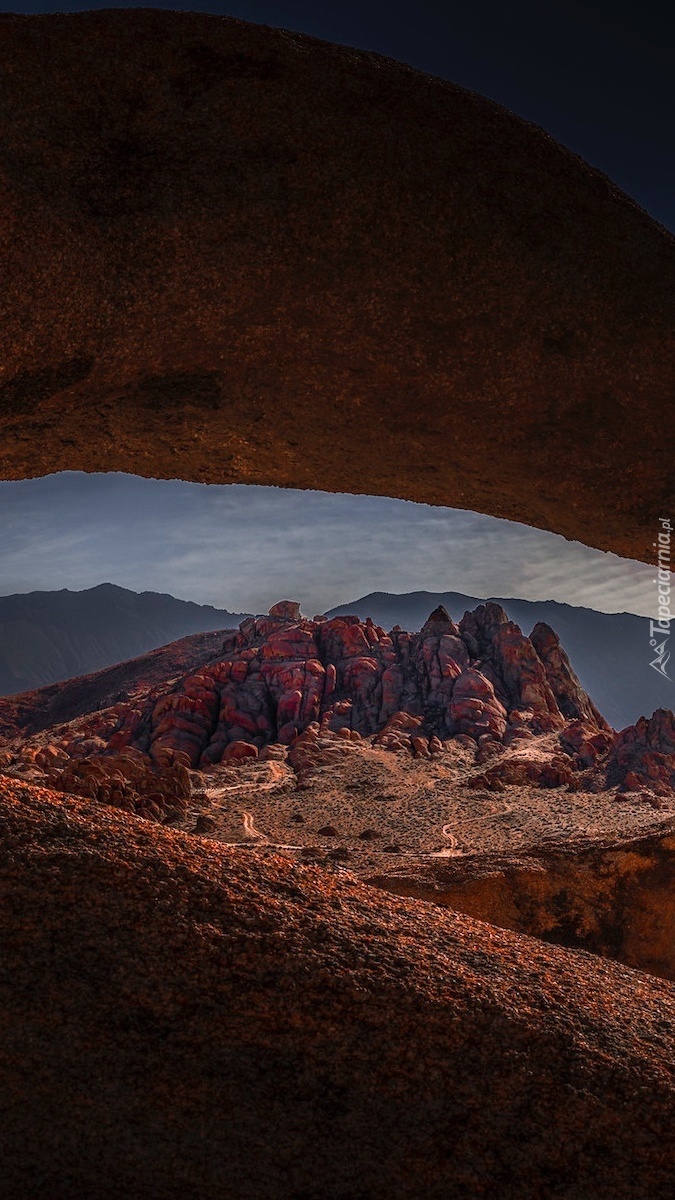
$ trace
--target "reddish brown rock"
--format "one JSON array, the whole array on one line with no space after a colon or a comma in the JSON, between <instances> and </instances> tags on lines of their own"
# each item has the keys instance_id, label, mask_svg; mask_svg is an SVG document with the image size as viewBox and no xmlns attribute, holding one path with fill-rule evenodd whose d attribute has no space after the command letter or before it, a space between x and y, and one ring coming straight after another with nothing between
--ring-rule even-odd
<instances>
[{"instance_id":1,"label":"reddish brown rock","mask_svg":"<svg viewBox=\"0 0 675 1200\"><path fill-rule=\"evenodd\" d=\"M628 727L617 734L610 753L607 771L607 780L610 785L627 785L632 791L634 786L627 783L628 775L642 786L654 787L660 785L670 790L675 786L675 715L669 710L658 708L650 718L642 717L632 726Z\"/></svg>"},{"instance_id":2,"label":"reddish brown rock","mask_svg":"<svg viewBox=\"0 0 675 1200\"><path fill-rule=\"evenodd\" d=\"M588 767L595 765L600 759L606 756L614 741L614 736L607 728L604 720L600 729L594 724L581 720L570 722L560 734L559 739L562 746L569 754L577 757L581 766Z\"/></svg>"},{"instance_id":3,"label":"reddish brown rock","mask_svg":"<svg viewBox=\"0 0 675 1200\"><path fill-rule=\"evenodd\" d=\"M607 730L611 728L599 712L584 690L570 663L568 656L560 644L560 639L553 629L545 623L539 621L534 627L530 635L530 640L537 654L544 666L547 678L559 709L566 720L586 720L598 728Z\"/></svg>"},{"instance_id":4,"label":"reddish brown rock","mask_svg":"<svg viewBox=\"0 0 675 1200\"><path fill-rule=\"evenodd\" d=\"M500 625L495 634L491 651L491 664L497 675L496 692L502 696L508 709L528 707L533 711L533 727L542 732L547 732L556 727L562 726L564 720L548 680L546 671L532 643L512 621Z\"/></svg>"},{"instance_id":5,"label":"reddish brown rock","mask_svg":"<svg viewBox=\"0 0 675 1200\"><path fill-rule=\"evenodd\" d=\"M429 758L430 756L429 744L427 739L419 736L413 736L411 739L411 744L414 756L417 758Z\"/></svg>"},{"instance_id":6,"label":"reddish brown rock","mask_svg":"<svg viewBox=\"0 0 675 1200\"><path fill-rule=\"evenodd\" d=\"M485 771L469 778L466 785L471 788L485 788L489 790L501 791L507 786L527 786L541 788L557 788L571 783L573 779L573 770L568 761L561 757L555 757L549 761L543 761L537 758L530 759L520 756L499 761ZM479 762L484 760L479 754Z\"/></svg>"},{"instance_id":7,"label":"reddish brown rock","mask_svg":"<svg viewBox=\"0 0 675 1200\"><path fill-rule=\"evenodd\" d=\"M442 609L435 610L418 635L394 630L390 636L372 621L348 614L317 623L298 617L295 605L284 601L267 617L246 619L225 641L222 660L209 663L155 699L146 712L127 706L107 736L110 749L119 750L130 744L155 757L170 747L187 754L191 766L220 762L229 744L243 741L260 751L269 741L290 745L313 723L335 734L345 729L345 736L377 736L379 745L429 754L429 737L436 737L434 753L447 735L490 736L492 741L511 741L566 725L543 666L533 645L493 602L465 615L459 629ZM593 709L552 634L544 645L552 674L568 709L572 702L587 715L587 741L607 725L594 723ZM411 745L410 734L423 740Z\"/></svg>"},{"instance_id":8,"label":"reddish brown rock","mask_svg":"<svg viewBox=\"0 0 675 1200\"><path fill-rule=\"evenodd\" d=\"M488 731L499 737L503 737L506 727L506 710L496 697L492 684L481 671L469 667L457 680L453 689L450 707L450 715L459 733L478 738L481 733Z\"/></svg>"},{"instance_id":9,"label":"reddish brown rock","mask_svg":"<svg viewBox=\"0 0 675 1200\"><path fill-rule=\"evenodd\" d=\"M256 746L246 742L240 741L229 742L224 751L222 758L222 762L237 762L258 757L258 751Z\"/></svg>"},{"instance_id":10,"label":"reddish brown rock","mask_svg":"<svg viewBox=\"0 0 675 1200\"><path fill-rule=\"evenodd\" d=\"M404 711L398 711L391 716L374 740L374 744L393 750L412 749L412 738L416 736L422 723L422 717L413 715Z\"/></svg>"},{"instance_id":11,"label":"reddish brown rock","mask_svg":"<svg viewBox=\"0 0 675 1200\"><path fill-rule=\"evenodd\" d=\"M295 621L299 620L301 615L300 608L300 603L288 600L284 600L274 604L269 610L269 616L283 618L281 619Z\"/></svg>"},{"instance_id":12,"label":"reddish brown rock","mask_svg":"<svg viewBox=\"0 0 675 1200\"><path fill-rule=\"evenodd\" d=\"M3 1190L8 1199L142 1196L173 1200L180 1194L222 1200L225 1162L228 1193L240 1200L268 1197L396 1197L401 1200L471 1200L504 1194L504 1184L522 1200L537 1200L554 1192L560 1200L665 1200L675 1189L675 1167L669 1151L675 1107L674 1002L672 985L613 962L504 930L441 907L391 895L309 865L222 846L3 777L0 781L0 907L2 1040ZM618 856L583 863L576 877L596 897L598 865L607 870L599 908L586 902L584 886L568 887L572 863L529 874L542 917L548 911L562 938L577 919L590 921L585 949L606 941L602 918L614 910L617 878L631 882L631 899L642 902L642 916L621 952L640 949L642 935L659 930L653 852L627 846ZM509 889L518 922L527 916L527 878ZM495 919L508 907L510 895L493 887ZM674 942L646 941L655 962Z\"/></svg>"},{"instance_id":13,"label":"reddish brown rock","mask_svg":"<svg viewBox=\"0 0 675 1200\"><path fill-rule=\"evenodd\" d=\"M133 751L112 756L101 756L80 759L67 765L54 779L53 786L66 793L87 797L98 803L110 805L136 815L164 823L185 817L190 793L190 783L185 760L173 753L160 763L154 763L146 756Z\"/></svg>"}]
</instances>

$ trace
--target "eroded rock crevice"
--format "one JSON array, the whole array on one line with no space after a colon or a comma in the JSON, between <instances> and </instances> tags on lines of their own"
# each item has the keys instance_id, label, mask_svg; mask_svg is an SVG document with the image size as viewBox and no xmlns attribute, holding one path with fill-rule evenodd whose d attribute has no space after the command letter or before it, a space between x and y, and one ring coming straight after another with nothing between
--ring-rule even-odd
<instances>
[{"instance_id":1,"label":"eroded rock crevice","mask_svg":"<svg viewBox=\"0 0 675 1200\"><path fill-rule=\"evenodd\" d=\"M499 926L569 948L586 950L668 980L675 980L675 826L671 823L664 834L609 844L536 849L517 857L475 856L372 875L368 882L393 893L423 899Z\"/></svg>"}]
</instances>

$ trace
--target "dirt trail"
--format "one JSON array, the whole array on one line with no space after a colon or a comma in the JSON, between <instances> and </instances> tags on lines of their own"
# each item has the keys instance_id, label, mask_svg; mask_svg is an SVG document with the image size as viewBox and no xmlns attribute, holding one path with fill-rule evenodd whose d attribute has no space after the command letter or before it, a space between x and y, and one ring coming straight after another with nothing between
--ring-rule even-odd
<instances>
[{"instance_id":1,"label":"dirt trail","mask_svg":"<svg viewBox=\"0 0 675 1200\"><path fill-rule=\"evenodd\" d=\"M451 827L456 829L463 824L469 824L474 825L478 823L490 820L497 816L501 816L511 812L514 806L512 802L505 802L499 806L494 807L491 811L475 817L456 821L446 824L442 828L442 836L450 842L449 846L439 851L428 852L419 854L418 856L431 857L456 857L465 855L471 851L458 849L458 839L451 831Z\"/></svg>"},{"instance_id":2,"label":"dirt trail","mask_svg":"<svg viewBox=\"0 0 675 1200\"><path fill-rule=\"evenodd\" d=\"M248 779L233 785L211 786L205 782L205 790L210 799L217 799L228 793L254 788L256 792L272 790L283 785L288 779L288 774L280 764L275 762L270 762L265 765L268 778L267 782L252 782Z\"/></svg>"},{"instance_id":3,"label":"dirt trail","mask_svg":"<svg viewBox=\"0 0 675 1200\"><path fill-rule=\"evenodd\" d=\"M256 829L254 825L254 818L251 812L245 811L242 813L244 832L245 838L269 843L267 836Z\"/></svg>"}]
</instances>

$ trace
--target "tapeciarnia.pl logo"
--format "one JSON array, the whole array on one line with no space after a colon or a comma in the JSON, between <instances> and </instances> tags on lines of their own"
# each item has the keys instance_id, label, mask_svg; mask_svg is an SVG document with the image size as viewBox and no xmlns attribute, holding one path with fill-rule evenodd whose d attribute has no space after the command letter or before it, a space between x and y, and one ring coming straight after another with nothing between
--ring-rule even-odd
<instances>
[{"instance_id":1,"label":"tapeciarnia.pl logo","mask_svg":"<svg viewBox=\"0 0 675 1200\"><path fill-rule=\"evenodd\" d=\"M661 528L658 535L658 541L653 544L657 552L657 578L652 581L658 585L658 621L650 620L650 647L655 651L656 657L648 664L665 677L670 679L666 669L670 656L667 644L670 634L670 622L672 618L670 607L670 549L672 529L670 518L659 518Z\"/></svg>"}]
</instances>

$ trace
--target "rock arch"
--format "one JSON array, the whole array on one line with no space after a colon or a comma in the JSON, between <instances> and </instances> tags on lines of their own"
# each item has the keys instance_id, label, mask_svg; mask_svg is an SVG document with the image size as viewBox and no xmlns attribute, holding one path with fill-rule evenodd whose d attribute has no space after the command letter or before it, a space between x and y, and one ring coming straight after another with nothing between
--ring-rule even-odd
<instances>
[{"instance_id":1,"label":"rock arch","mask_svg":"<svg viewBox=\"0 0 675 1200\"><path fill-rule=\"evenodd\" d=\"M13 479L62 469L113 470L214 482L253 482L391 495L469 508L535 524L628 556L651 558L654 520L672 505L674 240L610 182L539 129L477 95L393 61L281 31L198 14L142 10L0 18L0 69L7 79L0 161L3 320L0 329L0 476Z\"/></svg>"}]
</instances>

